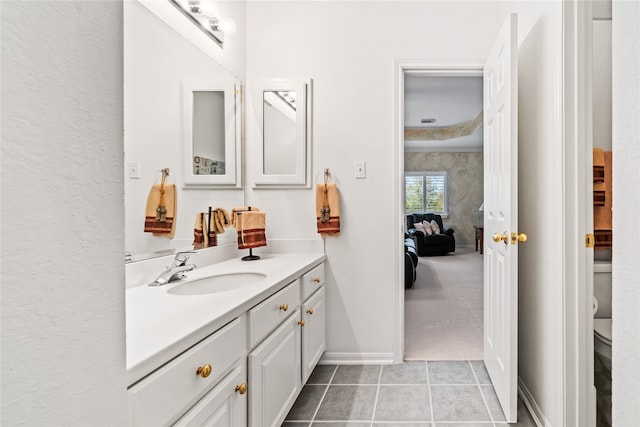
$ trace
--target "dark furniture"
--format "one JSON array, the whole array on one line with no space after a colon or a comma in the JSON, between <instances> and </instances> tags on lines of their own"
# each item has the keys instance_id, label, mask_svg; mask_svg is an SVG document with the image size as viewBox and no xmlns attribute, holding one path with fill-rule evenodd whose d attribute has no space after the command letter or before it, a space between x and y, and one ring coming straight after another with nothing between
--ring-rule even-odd
<instances>
[{"instance_id":1,"label":"dark furniture","mask_svg":"<svg viewBox=\"0 0 640 427\"><path fill-rule=\"evenodd\" d=\"M474 226L475 230L475 251L478 251L478 246L480 249L480 254L483 254L483 250L484 232L483 226Z\"/></svg>"},{"instance_id":2,"label":"dark furniture","mask_svg":"<svg viewBox=\"0 0 640 427\"><path fill-rule=\"evenodd\" d=\"M412 237L405 233L405 238L404 242L405 250L405 288L411 288L416 280L416 270L418 261L418 257L416 245L416 241Z\"/></svg>"},{"instance_id":3,"label":"dark furniture","mask_svg":"<svg viewBox=\"0 0 640 427\"><path fill-rule=\"evenodd\" d=\"M416 238L418 254L420 256L444 255L455 251L455 245L454 230L451 228L444 228L441 216L436 214L426 213L428 214L410 214L406 215L406 222L408 233ZM414 227L414 224L426 221L430 222L434 219L440 228L440 233L426 234Z\"/></svg>"}]
</instances>

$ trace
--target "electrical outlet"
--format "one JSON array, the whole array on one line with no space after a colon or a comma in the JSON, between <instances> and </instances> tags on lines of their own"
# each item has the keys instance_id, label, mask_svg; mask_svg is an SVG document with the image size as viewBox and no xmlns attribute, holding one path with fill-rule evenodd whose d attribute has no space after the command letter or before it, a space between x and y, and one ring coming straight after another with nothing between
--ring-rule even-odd
<instances>
[{"instance_id":1,"label":"electrical outlet","mask_svg":"<svg viewBox=\"0 0 640 427\"><path fill-rule=\"evenodd\" d=\"M366 178L366 162L364 161L357 161L355 162L354 163L354 168L355 178L359 179L363 179Z\"/></svg>"},{"instance_id":2,"label":"electrical outlet","mask_svg":"<svg viewBox=\"0 0 640 427\"><path fill-rule=\"evenodd\" d=\"M140 162L138 161L131 161L129 162L128 163L128 175L130 179L139 179L141 178L140 169Z\"/></svg>"}]
</instances>

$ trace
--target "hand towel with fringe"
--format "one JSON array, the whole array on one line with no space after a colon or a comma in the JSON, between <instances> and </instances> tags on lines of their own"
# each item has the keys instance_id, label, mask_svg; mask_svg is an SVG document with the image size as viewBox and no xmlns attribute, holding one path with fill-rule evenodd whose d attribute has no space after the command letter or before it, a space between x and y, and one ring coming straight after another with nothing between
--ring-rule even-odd
<instances>
[{"instance_id":1,"label":"hand towel with fringe","mask_svg":"<svg viewBox=\"0 0 640 427\"><path fill-rule=\"evenodd\" d=\"M316 208L317 230L323 236L338 236L340 232L340 215L339 192L335 183L329 184L316 184Z\"/></svg>"},{"instance_id":2,"label":"hand towel with fringe","mask_svg":"<svg viewBox=\"0 0 640 427\"><path fill-rule=\"evenodd\" d=\"M145 221L144 232L151 232L155 236L160 236L173 237L175 232L176 194L175 184L154 184L151 188L147 200L145 215Z\"/></svg>"},{"instance_id":3,"label":"hand towel with fringe","mask_svg":"<svg viewBox=\"0 0 640 427\"><path fill-rule=\"evenodd\" d=\"M235 218L235 226L237 231L238 249L250 249L265 246L267 245L265 229L266 227L266 212L257 211L252 209L251 211L241 211L236 213Z\"/></svg>"},{"instance_id":4,"label":"hand towel with fringe","mask_svg":"<svg viewBox=\"0 0 640 427\"><path fill-rule=\"evenodd\" d=\"M612 151L604 151L605 162L604 171L605 189L605 201L603 206L594 206L594 223L595 249L608 249L612 247Z\"/></svg>"}]
</instances>

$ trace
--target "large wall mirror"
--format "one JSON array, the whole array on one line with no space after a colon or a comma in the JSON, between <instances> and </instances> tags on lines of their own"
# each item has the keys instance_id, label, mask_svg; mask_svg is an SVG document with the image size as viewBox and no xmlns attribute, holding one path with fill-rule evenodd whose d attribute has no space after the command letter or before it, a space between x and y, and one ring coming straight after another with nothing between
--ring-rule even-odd
<instances>
[{"instance_id":1,"label":"large wall mirror","mask_svg":"<svg viewBox=\"0 0 640 427\"><path fill-rule=\"evenodd\" d=\"M310 138L309 125L311 93L311 82L274 80L265 82L259 86L255 100L257 106L260 136L256 152L257 156L254 183L255 188L275 186L310 187L309 173L310 169Z\"/></svg>"},{"instance_id":2,"label":"large wall mirror","mask_svg":"<svg viewBox=\"0 0 640 427\"><path fill-rule=\"evenodd\" d=\"M124 14L124 66L125 250L131 254L134 261L167 254L177 250L191 249L194 237L195 214L219 207L228 209L244 204L244 192L240 186L241 162L239 119L236 91L240 82L235 76L137 0L123 2ZM162 180L161 170L166 168L171 171L165 183L175 186L175 231L173 237L159 236L145 230L146 203L151 187ZM193 152L189 157L200 157L201 168L194 174L193 159L185 166L182 155L187 127L193 132L188 141ZM236 243L236 232L231 228L218 236L218 245ZM186 105L191 109L186 127L183 105L186 87L193 94ZM186 20L175 7L167 1L170 12L177 14L179 19ZM190 174L194 180L199 176L220 181L190 182Z\"/></svg>"}]
</instances>

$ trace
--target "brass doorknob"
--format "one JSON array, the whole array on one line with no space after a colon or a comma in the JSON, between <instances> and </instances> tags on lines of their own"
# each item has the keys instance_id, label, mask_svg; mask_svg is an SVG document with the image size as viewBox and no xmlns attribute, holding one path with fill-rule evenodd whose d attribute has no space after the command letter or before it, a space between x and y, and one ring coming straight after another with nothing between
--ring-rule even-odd
<instances>
[{"instance_id":1,"label":"brass doorknob","mask_svg":"<svg viewBox=\"0 0 640 427\"><path fill-rule=\"evenodd\" d=\"M518 233L513 232L511 236L511 241L512 245L516 245L518 241L521 242L526 242L528 238L528 236L524 233L516 234Z\"/></svg>"},{"instance_id":2,"label":"brass doorknob","mask_svg":"<svg viewBox=\"0 0 640 427\"><path fill-rule=\"evenodd\" d=\"M280 305L279 308L281 310L286 312L288 309L288 304L285 303L285 304Z\"/></svg>"},{"instance_id":3,"label":"brass doorknob","mask_svg":"<svg viewBox=\"0 0 640 427\"><path fill-rule=\"evenodd\" d=\"M517 237L518 241L522 242L526 242L528 239L528 238L527 234L523 233L521 233L517 235Z\"/></svg>"},{"instance_id":4,"label":"brass doorknob","mask_svg":"<svg viewBox=\"0 0 640 427\"><path fill-rule=\"evenodd\" d=\"M243 383L239 385L238 384L235 388L235 391L242 395L246 393L247 389L247 385Z\"/></svg>"},{"instance_id":5,"label":"brass doorknob","mask_svg":"<svg viewBox=\"0 0 640 427\"><path fill-rule=\"evenodd\" d=\"M305 321L304 320L300 320L299 322L298 320L298 323L301 327L305 325Z\"/></svg>"},{"instance_id":6,"label":"brass doorknob","mask_svg":"<svg viewBox=\"0 0 640 427\"><path fill-rule=\"evenodd\" d=\"M502 233L504 234L496 233L492 236L493 241L497 243L501 241L503 241L506 245L508 242L508 236L506 232Z\"/></svg>"},{"instance_id":7,"label":"brass doorknob","mask_svg":"<svg viewBox=\"0 0 640 427\"><path fill-rule=\"evenodd\" d=\"M207 364L205 365L197 368L196 373L198 375L202 377L203 378L207 378L210 374L212 370L212 369L211 365Z\"/></svg>"},{"instance_id":8,"label":"brass doorknob","mask_svg":"<svg viewBox=\"0 0 640 427\"><path fill-rule=\"evenodd\" d=\"M321 278L319 277L317 277L313 279L313 282L318 283L322 282L321 281Z\"/></svg>"},{"instance_id":9,"label":"brass doorknob","mask_svg":"<svg viewBox=\"0 0 640 427\"><path fill-rule=\"evenodd\" d=\"M307 312L309 315L313 315L314 311L311 307L310 309L307 310Z\"/></svg>"}]
</instances>

